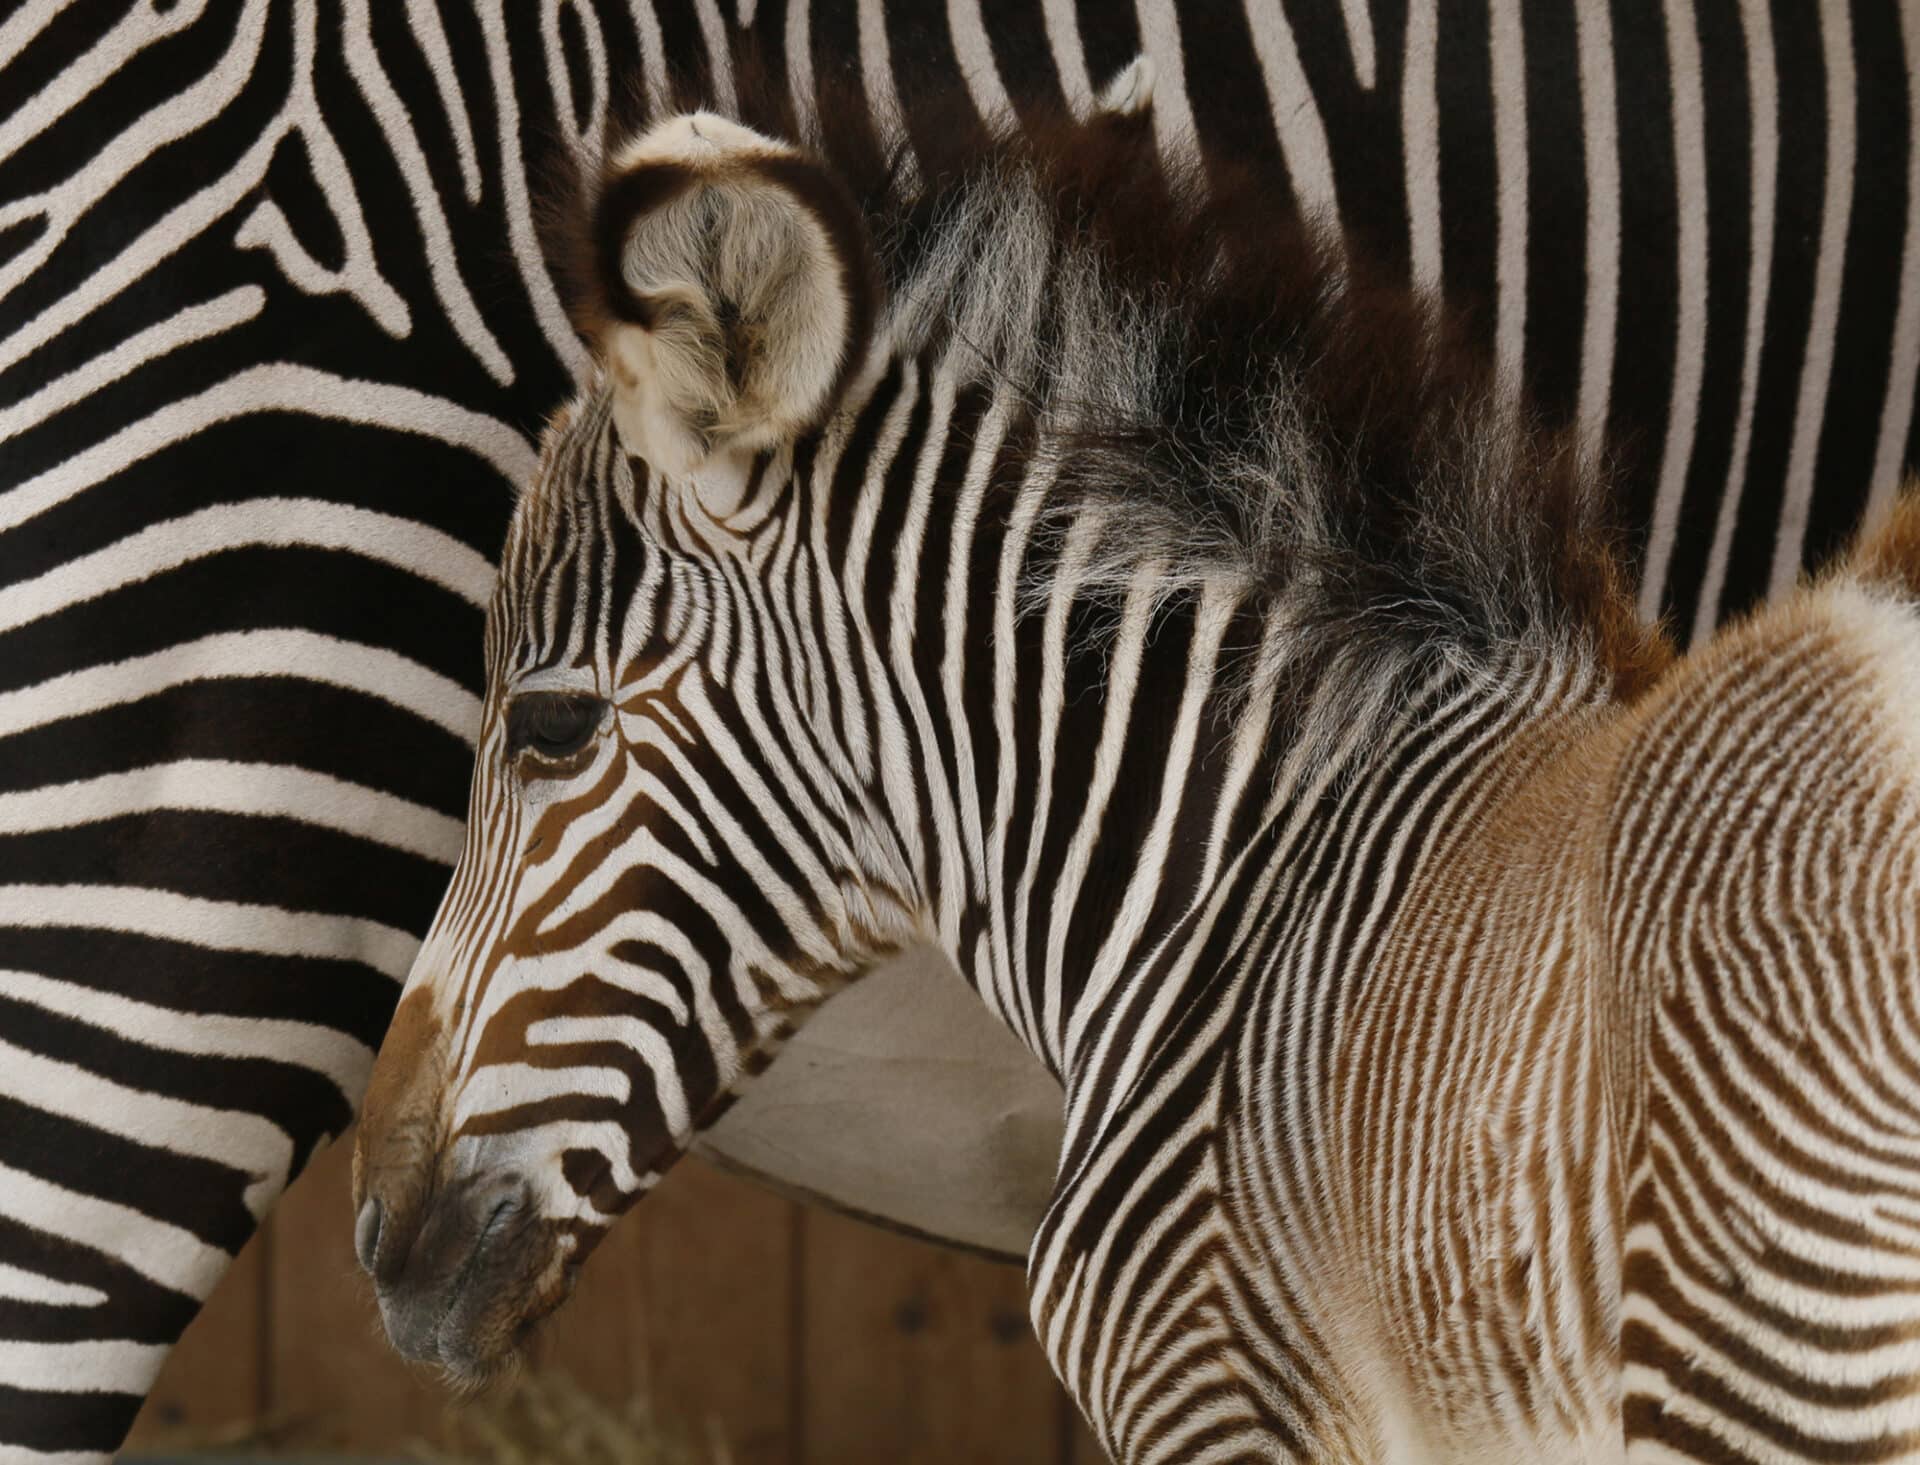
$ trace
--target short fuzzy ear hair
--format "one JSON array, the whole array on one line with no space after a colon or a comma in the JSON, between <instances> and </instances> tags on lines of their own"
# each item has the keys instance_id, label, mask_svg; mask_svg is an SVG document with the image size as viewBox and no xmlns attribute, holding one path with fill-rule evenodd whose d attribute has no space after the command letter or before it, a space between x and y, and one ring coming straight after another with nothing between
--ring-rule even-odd
<instances>
[{"instance_id":1,"label":"short fuzzy ear hair","mask_svg":"<svg viewBox=\"0 0 1920 1465\"><path fill-rule=\"evenodd\" d=\"M876 281L866 227L847 191L829 171L797 149L708 112L679 115L652 128L614 155L592 214L594 294L589 323L614 387L614 419L628 451L669 475L689 474L724 452L754 452L790 441L825 420L866 348L875 312Z\"/></svg>"}]
</instances>

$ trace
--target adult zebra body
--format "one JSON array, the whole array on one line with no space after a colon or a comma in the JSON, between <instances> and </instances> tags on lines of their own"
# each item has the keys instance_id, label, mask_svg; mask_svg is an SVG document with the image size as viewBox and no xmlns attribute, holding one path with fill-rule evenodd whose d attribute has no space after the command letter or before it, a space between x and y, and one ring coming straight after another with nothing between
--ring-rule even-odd
<instances>
[{"instance_id":1,"label":"adult zebra body","mask_svg":"<svg viewBox=\"0 0 1920 1465\"><path fill-rule=\"evenodd\" d=\"M915 78L964 76L980 113L1023 112L1036 96L1084 109L1098 84L1143 50L1153 59L1163 143L1246 160L1268 178L1275 204L1334 210L1371 249L1431 286L1483 301L1482 325L1549 410L1628 443L1629 523L1647 549L1649 593L1690 626L1747 602L1850 525L1909 449L1916 354L1911 13L1896 3L1691 13L1672 5L1465 9L1189 3L1031 7L650 3L523 7L292 3L74 4L24 0L0 17L0 914L0 1443L26 1455L89 1456L116 1443L164 1353L283 1183L347 1117L456 843L467 742L478 720L478 613L532 432L583 360L532 243L530 160L544 140L593 137L619 79L705 65L724 92L731 53L754 37L803 100L819 78L852 77L876 114L916 128ZM841 1195L884 1214L899 1197Z\"/></svg>"},{"instance_id":2,"label":"adult zebra body","mask_svg":"<svg viewBox=\"0 0 1920 1465\"><path fill-rule=\"evenodd\" d=\"M1920 1307L1912 1229L1920 1219L1920 498L1846 571L1681 660L1636 610L1606 532L1606 480L1571 437L1539 431L1411 293L1330 258L1245 195L1159 169L1145 117L1039 129L1017 143L927 148L925 181L821 161L709 111L668 119L614 152L578 224L598 373L549 431L535 485L515 513L489 618L487 703L463 855L376 1064L356 1142L357 1248L404 1353L485 1378L565 1296L587 1252L824 999L893 953L930 942L1066 1087L1067 1129L1055 1193L1029 1258L1034 1326L1097 1435L1120 1461L1573 1462L1920 1458Z\"/></svg>"}]
</instances>

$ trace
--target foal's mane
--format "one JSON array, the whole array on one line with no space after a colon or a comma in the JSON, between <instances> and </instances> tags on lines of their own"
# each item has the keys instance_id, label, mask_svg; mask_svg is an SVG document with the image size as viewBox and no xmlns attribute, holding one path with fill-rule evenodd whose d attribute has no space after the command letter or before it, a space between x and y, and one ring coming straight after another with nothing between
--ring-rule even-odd
<instances>
[{"instance_id":1,"label":"foal's mane","mask_svg":"<svg viewBox=\"0 0 1920 1465\"><path fill-rule=\"evenodd\" d=\"M1252 175L1211 160L1168 161L1159 152L1149 110L1077 120L1055 107L1025 112L1016 131L985 128L968 97L949 86L911 90L910 147L882 145L857 82L819 78L815 114L803 127L779 78L751 63L735 69L733 107L714 109L712 89L697 80L678 85L664 108L635 99L609 125L608 157L652 115L704 105L771 135L804 141L840 178L869 222L887 319L910 322L920 351L970 352L979 375L1013 383L1035 407L1058 462L1054 509L1104 508L1118 527L1094 572L1116 583L1149 555L1179 584L1223 576L1285 612L1302 647L1337 647L1348 668L1443 655L1469 664L1516 645L1590 658L1622 697L1638 695L1672 659L1667 641L1636 614L1617 547L1608 472L1497 389L1490 363L1457 321L1291 210L1276 209ZM588 337L600 323L589 226L599 182L568 166L549 190L543 225ZM1032 312L995 338L992 323L1025 301Z\"/></svg>"}]
</instances>

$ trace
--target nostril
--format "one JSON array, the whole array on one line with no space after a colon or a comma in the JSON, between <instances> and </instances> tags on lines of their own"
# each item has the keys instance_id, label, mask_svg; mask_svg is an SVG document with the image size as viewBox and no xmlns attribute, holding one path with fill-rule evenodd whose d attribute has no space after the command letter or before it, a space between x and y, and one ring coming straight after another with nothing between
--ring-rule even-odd
<instances>
[{"instance_id":1,"label":"nostril","mask_svg":"<svg viewBox=\"0 0 1920 1465\"><path fill-rule=\"evenodd\" d=\"M510 1250L524 1230L533 1208L532 1188L517 1173L505 1172L480 1178L464 1192L466 1221L464 1255L472 1263L493 1259L495 1253L504 1247Z\"/></svg>"},{"instance_id":2,"label":"nostril","mask_svg":"<svg viewBox=\"0 0 1920 1465\"><path fill-rule=\"evenodd\" d=\"M356 1255L363 1270L370 1274L374 1273L382 1224L383 1213L379 1199L370 1197L362 1204L356 1220L354 1238Z\"/></svg>"},{"instance_id":3,"label":"nostril","mask_svg":"<svg viewBox=\"0 0 1920 1465\"><path fill-rule=\"evenodd\" d=\"M473 1248L476 1254L483 1251L504 1223L510 1222L519 1209L518 1203L512 1199L503 1199L496 1204L487 1215L480 1229Z\"/></svg>"},{"instance_id":4,"label":"nostril","mask_svg":"<svg viewBox=\"0 0 1920 1465\"><path fill-rule=\"evenodd\" d=\"M474 1252L482 1251L492 1239L532 1205L531 1187L518 1175L507 1172L475 1188L471 1198L472 1214L480 1223L475 1231Z\"/></svg>"}]
</instances>

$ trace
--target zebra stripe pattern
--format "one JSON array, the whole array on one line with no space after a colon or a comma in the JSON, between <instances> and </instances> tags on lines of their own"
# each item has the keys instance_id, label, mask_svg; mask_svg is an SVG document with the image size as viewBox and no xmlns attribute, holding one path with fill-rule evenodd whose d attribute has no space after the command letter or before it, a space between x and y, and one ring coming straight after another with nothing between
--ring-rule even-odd
<instances>
[{"instance_id":1,"label":"zebra stripe pattern","mask_svg":"<svg viewBox=\"0 0 1920 1465\"><path fill-rule=\"evenodd\" d=\"M1646 973L1648 1010L1626 1014L1649 1037L1645 1063L1619 1086L1643 1138L1628 1182L1624 1398L1629 1426L1690 1457L1890 1460L1920 1455L1920 1412L1912 1397L1920 1180L1914 1066L1920 915L1914 900L1920 809L1912 795L1914 611L1845 585L1716 641L1699 674L1649 711L1638 736L1641 751L1621 779L1604 859L1609 881L1641 895L1608 911L1607 947L1619 967ZM1910 596L1915 564L1908 546L1900 568Z\"/></svg>"},{"instance_id":2,"label":"zebra stripe pattern","mask_svg":"<svg viewBox=\"0 0 1920 1465\"><path fill-rule=\"evenodd\" d=\"M1274 203L1336 218L1361 247L1431 291L1483 307L1477 327L1550 415L1623 452L1624 502L1648 597L1698 633L1827 551L1911 461L1920 300L1912 121L1915 21L1897 2L1795 8L1579 4L1555 16L1518 7L1312 5L1296 0L926 7L789 0L479 7L251 0L81 6L22 0L0 14L0 1054L0 1443L37 1457L91 1459L114 1447L171 1343L285 1182L348 1117L459 838L462 769L480 720L479 624L512 497L533 469L532 433L586 364L537 247L532 202L547 145L590 147L628 77L656 95L690 68L725 102L748 46L766 58L805 121L818 84L847 84L925 151L916 96L959 80L980 119L1084 112L1137 54L1152 60L1158 145L1259 171Z\"/></svg>"},{"instance_id":3,"label":"zebra stripe pattern","mask_svg":"<svg viewBox=\"0 0 1920 1465\"><path fill-rule=\"evenodd\" d=\"M1003 144L923 151L924 173L820 162L711 112L673 118L613 154L581 228L603 271L583 321L602 371L550 430L537 483L514 517L488 624L488 690L465 851L376 1066L356 1145L357 1243L397 1347L467 1377L487 1377L564 1298L591 1247L827 995L902 948L934 945L1066 1086L1067 1132L1055 1194L1029 1256L1034 1326L1067 1387L1116 1460L1519 1461L1901 1459L1920 1449L1910 1234L1919 1169L1907 1072L1920 848L1920 497L1839 574L1681 660L1638 615L1603 533L1606 487L1575 434L1535 432L1418 301L1214 185L1157 165L1152 107ZM1149 94L1144 61L1114 95Z\"/></svg>"}]
</instances>

